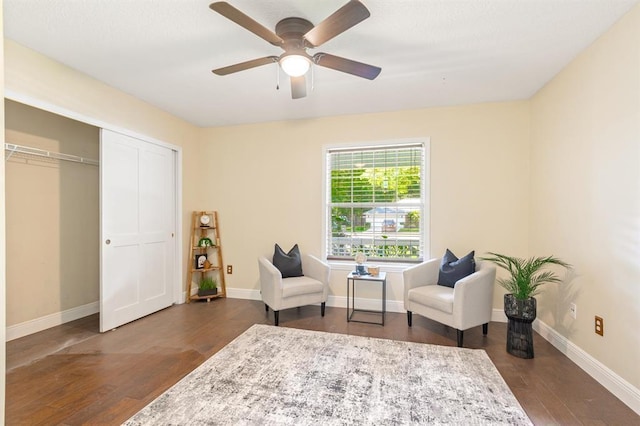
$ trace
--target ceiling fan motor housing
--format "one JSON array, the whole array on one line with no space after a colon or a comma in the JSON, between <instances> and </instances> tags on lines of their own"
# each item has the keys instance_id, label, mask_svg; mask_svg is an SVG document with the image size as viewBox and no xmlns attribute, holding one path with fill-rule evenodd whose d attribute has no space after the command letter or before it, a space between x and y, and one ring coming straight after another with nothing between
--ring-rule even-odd
<instances>
[{"instance_id":1,"label":"ceiling fan motor housing","mask_svg":"<svg viewBox=\"0 0 640 426\"><path fill-rule=\"evenodd\" d=\"M303 36L315 26L309 21L305 19L296 17L290 17L280 20L276 25L275 30L276 34L284 40L283 48L287 51L290 49L302 50L306 47Z\"/></svg>"}]
</instances>

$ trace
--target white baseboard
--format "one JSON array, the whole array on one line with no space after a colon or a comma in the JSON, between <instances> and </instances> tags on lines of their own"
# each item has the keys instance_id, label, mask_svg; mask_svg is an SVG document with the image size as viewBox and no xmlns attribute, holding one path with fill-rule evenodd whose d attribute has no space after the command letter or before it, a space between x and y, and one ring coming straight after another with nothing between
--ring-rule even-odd
<instances>
[{"instance_id":1,"label":"white baseboard","mask_svg":"<svg viewBox=\"0 0 640 426\"><path fill-rule=\"evenodd\" d=\"M376 310L381 310L381 301L379 298L375 299L363 298L355 298L355 305L357 309ZM391 312L402 313L406 312L403 301L393 300L386 300L386 312ZM327 302L327 306L333 307L346 308L347 306L347 297L343 296L329 296Z\"/></svg>"},{"instance_id":2,"label":"white baseboard","mask_svg":"<svg viewBox=\"0 0 640 426\"><path fill-rule=\"evenodd\" d=\"M495 322L499 322L506 323L508 320L505 314L503 309L496 309L494 308L492 312L492 316L491 321Z\"/></svg>"},{"instance_id":3,"label":"white baseboard","mask_svg":"<svg viewBox=\"0 0 640 426\"><path fill-rule=\"evenodd\" d=\"M232 298L254 300L262 300L260 290L251 289L227 288L227 297ZM381 310L381 304L380 299L372 299L356 298L355 302L357 307L362 309ZM327 300L326 306L335 307L346 308L347 304L347 298L343 296L329 296ZM405 312L403 305L403 301L387 300L386 305L386 312Z\"/></svg>"},{"instance_id":4,"label":"white baseboard","mask_svg":"<svg viewBox=\"0 0 640 426\"><path fill-rule=\"evenodd\" d=\"M226 293L227 297L232 298L240 299L257 300L262 300L260 290L256 289L250 289L230 288L226 288Z\"/></svg>"},{"instance_id":5,"label":"white baseboard","mask_svg":"<svg viewBox=\"0 0 640 426\"><path fill-rule=\"evenodd\" d=\"M549 342L572 361L638 414L640 414L640 389L635 387L597 360L542 321L535 320L533 324L534 330L538 332L543 338Z\"/></svg>"},{"instance_id":6,"label":"white baseboard","mask_svg":"<svg viewBox=\"0 0 640 426\"><path fill-rule=\"evenodd\" d=\"M91 303L48 315L21 323L6 327L6 341L10 341L22 337L56 326L88 316L99 312L99 301Z\"/></svg>"},{"instance_id":7,"label":"white baseboard","mask_svg":"<svg viewBox=\"0 0 640 426\"><path fill-rule=\"evenodd\" d=\"M232 298L254 300L262 300L259 289L251 289L227 288L227 297ZM379 310L381 307L380 299L355 298L355 303L358 308L362 309ZM386 312L406 313L403 300L386 300ZM329 295L327 301L326 306L333 307L346 308L348 299L344 296L333 296ZM507 319L502 309L493 309L491 321L500 322L507 322Z\"/></svg>"}]
</instances>

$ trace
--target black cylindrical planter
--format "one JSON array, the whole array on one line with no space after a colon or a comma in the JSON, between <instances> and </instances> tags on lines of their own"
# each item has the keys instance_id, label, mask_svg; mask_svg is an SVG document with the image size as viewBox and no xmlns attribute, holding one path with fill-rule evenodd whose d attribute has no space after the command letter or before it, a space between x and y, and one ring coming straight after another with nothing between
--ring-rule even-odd
<instances>
[{"instance_id":1,"label":"black cylindrical planter","mask_svg":"<svg viewBox=\"0 0 640 426\"><path fill-rule=\"evenodd\" d=\"M515 356L528 359L534 357L534 353L532 327L532 323L536 317L537 307L535 298L531 297L524 300L517 300L513 294L504 294L504 307L505 313L508 319L508 324L506 348L507 352Z\"/></svg>"}]
</instances>

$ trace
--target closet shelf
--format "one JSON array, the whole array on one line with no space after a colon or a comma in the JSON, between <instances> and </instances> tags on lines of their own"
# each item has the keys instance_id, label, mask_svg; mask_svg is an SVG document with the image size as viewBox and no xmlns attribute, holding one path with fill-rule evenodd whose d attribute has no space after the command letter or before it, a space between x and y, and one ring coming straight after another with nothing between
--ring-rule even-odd
<instances>
[{"instance_id":1,"label":"closet shelf","mask_svg":"<svg viewBox=\"0 0 640 426\"><path fill-rule=\"evenodd\" d=\"M61 160L97 166L99 166L99 161L74 155L61 153L30 147L18 145L17 144L5 143L5 149L8 153L5 158L5 161L15 154L22 155L40 157L50 159Z\"/></svg>"}]
</instances>

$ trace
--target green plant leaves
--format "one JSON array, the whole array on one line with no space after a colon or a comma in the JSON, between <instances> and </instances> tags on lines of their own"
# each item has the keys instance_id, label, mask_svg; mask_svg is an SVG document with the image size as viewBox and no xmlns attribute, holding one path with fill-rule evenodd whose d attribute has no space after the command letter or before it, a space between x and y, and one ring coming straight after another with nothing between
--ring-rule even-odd
<instances>
[{"instance_id":1,"label":"green plant leaves","mask_svg":"<svg viewBox=\"0 0 640 426\"><path fill-rule=\"evenodd\" d=\"M506 278L498 278L497 282L509 292L513 294L518 299L523 300L534 296L539 293L541 286L547 283L557 283L563 281L553 272L540 270L550 265L556 265L568 268L572 265L552 256L540 257L533 257L526 259L489 252L489 256L480 259L489 261L508 271L511 277Z\"/></svg>"},{"instance_id":2,"label":"green plant leaves","mask_svg":"<svg viewBox=\"0 0 640 426\"><path fill-rule=\"evenodd\" d=\"M217 288L217 280L214 279L210 277L207 276L202 278L199 284L199 289L204 290L211 290L215 288Z\"/></svg>"}]
</instances>

